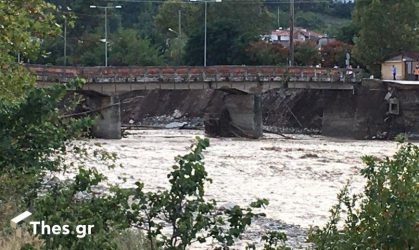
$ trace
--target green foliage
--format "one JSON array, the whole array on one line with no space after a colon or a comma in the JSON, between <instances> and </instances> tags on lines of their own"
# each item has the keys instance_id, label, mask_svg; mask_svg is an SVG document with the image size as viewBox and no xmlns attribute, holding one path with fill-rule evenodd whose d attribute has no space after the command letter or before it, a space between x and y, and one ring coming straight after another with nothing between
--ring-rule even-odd
<instances>
[{"instance_id":1,"label":"green foliage","mask_svg":"<svg viewBox=\"0 0 419 250\"><path fill-rule=\"evenodd\" d=\"M351 22L346 25L340 28L337 33L336 36L337 39L345 43L353 45L354 41L353 40L356 33L356 29L355 25Z\"/></svg>"},{"instance_id":2,"label":"green foliage","mask_svg":"<svg viewBox=\"0 0 419 250\"><path fill-rule=\"evenodd\" d=\"M43 241L42 249L181 249L185 249L193 243L204 243L209 238L216 240L218 244L214 249L226 249L234 243L251 223L254 216L264 216L256 213L252 210L261 208L269 204L266 199L260 199L253 202L246 209L236 205L230 208L218 209L215 200L206 200L204 187L210 180L203 164L203 152L209 145L208 139L197 138L196 144L192 147L191 152L183 156L177 156L173 171L168 174L170 190L144 193L144 184L137 182L137 189L122 189L117 186L112 186L105 194L98 189L106 178L94 168L86 168L86 164L95 158L103 162L114 162L115 156L97 149L93 152L85 147L73 146L72 150L78 158L73 163L80 169L74 179L61 182L49 182L48 190L35 200L32 211L35 211L33 216L35 221L44 221L49 225L69 225L69 229L74 232L77 225L94 225L91 235L69 234L53 235L43 234L38 236ZM283 247L286 237L282 232L270 232L262 239L265 243L265 249L288 249ZM139 229L133 231L132 226Z\"/></svg>"},{"instance_id":3,"label":"green foliage","mask_svg":"<svg viewBox=\"0 0 419 250\"><path fill-rule=\"evenodd\" d=\"M148 244L148 240L144 233L138 230L128 229L126 230L125 230L117 236L116 235L115 242L118 250L151 250L150 246ZM154 245L155 249L157 249L156 245L155 247Z\"/></svg>"},{"instance_id":4,"label":"green foliage","mask_svg":"<svg viewBox=\"0 0 419 250\"><path fill-rule=\"evenodd\" d=\"M336 41L335 42L331 42L321 47L322 67L329 67L331 68L335 66L340 66L338 67L344 68L345 67L346 53L350 53L352 47L349 45L342 42Z\"/></svg>"},{"instance_id":5,"label":"green foliage","mask_svg":"<svg viewBox=\"0 0 419 250\"><path fill-rule=\"evenodd\" d=\"M319 52L316 46L313 42L307 41L309 42L297 43L295 46L295 50L294 54L295 60L295 64L299 66L313 66L319 64L321 60Z\"/></svg>"},{"instance_id":6,"label":"green foliage","mask_svg":"<svg viewBox=\"0 0 419 250\"><path fill-rule=\"evenodd\" d=\"M238 30L240 36L241 35L247 33L258 36L265 33L271 29L269 14L262 0L249 0L244 4L240 4L235 0L225 0L220 3L208 4L208 11L209 23L224 23L227 28ZM203 16L203 5L202 3L201 12L201 16ZM203 29L203 22L201 22L200 28Z\"/></svg>"},{"instance_id":7,"label":"green foliage","mask_svg":"<svg viewBox=\"0 0 419 250\"><path fill-rule=\"evenodd\" d=\"M262 235L261 240L264 244L263 246L263 250L290 250L291 248L285 246L285 243L287 239L286 234L282 232L278 231L269 231ZM246 250L256 250L256 243L251 243L246 246Z\"/></svg>"},{"instance_id":8,"label":"green foliage","mask_svg":"<svg viewBox=\"0 0 419 250\"><path fill-rule=\"evenodd\" d=\"M267 199L259 200L250 204L249 208L242 208L237 205L223 211L218 210L215 200L205 200L204 184L212 181L207 176L203 163L202 151L210 145L208 139L198 139L189 154L176 157L176 165L173 166L173 170L168 176L171 186L169 190L158 192L143 192L144 185L138 182L132 202L127 210L128 217L133 225L146 231L150 248L154 250L156 245L168 249L183 249L195 242L203 243L209 238L215 239L219 244L219 249L224 249L234 243L235 239L239 237L251 223L251 219L256 215L251 208L260 208L268 204ZM170 228L167 233L162 232L165 226Z\"/></svg>"},{"instance_id":9,"label":"green foliage","mask_svg":"<svg viewBox=\"0 0 419 250\"><path fill-rule=\"evenodd\" d=\"M122 9L108 9L108 31L110 44L109 53L110 65L177 65L182 64L201 65L202 61L204 33L204 6L203 2L189 3L179 0L170 0L159 2L124 2ZM219 3L208 2L208 27L214 31L208 38L208 59L214 64L256 64L255 54L251 60L245 50L262 34L266 34L273 28L279 26L288 27L288 4L275 4L260 0L254 0L243 2L232 0L225 0ZM75 18L74 27L67 26L67 59L69 65L103 65L104 59L104 44L100 41L104 35L103 9L91 10L88 5L104 5L100 0L92 0L88 2L80 0L69 1L59 0L47 0L61 7L56 17L63 28L64 24L63 14ZM354 5L350 3L335 2L323 3L310 2L304 3L296 3L296 17L297 25L327 33L332 36L338 33L341 26L347 23ZM64 40L63 36L52 39L45 39L43 46L49 53L35 62L45 64L62 64ZM180 40L175 32L170 32L169 28L178 32L179 10L181 11L181 23L182 35ZM279 64L278 60L273 60L272 55L269 60L262 61L263 64ZM70 7L71 11L67 10L66 6ZM190 45L185 49L186 44Z\"/></svg>"},{"instance_id":10,"label":"green foliage","mask_svg":"<svg viewBox=\"0 0 419 250\"><path fill-rule=\"evenodd\" d=\"M408 136L406 134L402 133L398 134L397 134L394 139L395 141L400 143L404 143L408 141Z\"/></svg>"},{"instance_id":11,"label":"green foliage","mask_svg":"<svg viewBox=\"0 0 419 250\"><path fill-rule=\"evenodd\" d=\"M55 10L53 6L48 4L41 0L15 1L0 0L0 95L0 99L14 100L21 97L25 93L26 89L33 85L33 79L26 70L21 67L17 62L17 56L20 55L21 59L34 59L38 53L42 39L58 33L58 27L55 23L54 17L52 14Z\"/></svg>"},{"instance_id":12,"label":"green foliage","mask_svg":"<svg viewBox=\"0 0 419 250\"><path fill-rule=\"evenodd\" d=\"M290 250L290 248L284 246L287 239L286 234L281 232L275 231L270 231L263 235L261 240L265 242L264 246L264 250Z\"/></svg>"},{"instance_id":13,"label":"green foliage","mask_svg":"<svg viewBox=\"0 0 419 250\"><path fill-rule=\"evenodd\" d=\"M296 17L296 22L297 26L303 27L305 28L317 30L325 26L325 24L322 18L318 14L311 12L297 12Z\"/></svg>"},{"instance_id":14,"label":"green foliage","mask_svg":"<svg viewBox=\"0 0 419 250\"><path fill-rule=\"evenodd\" d=\"M218 22L208 27L207 36L207 65L222 65L246 63L249 59L245 51L249 43L257 39L248 33L241 34L239 30L234 27L222 22ZM203 60L204 44L203 42L204 30L200 30L191 36L186 45L185 52L185 62L189 65L203 65Z\"/></svg>"},{"instance_id":15,"label":"green foliage","mask_svg":"<svg viewBox=\"0 0 419 250\"><path fill-rule=\"evenodd\" d=\"M30 206L32 199L36 197L39 186L46 170L59 170L62 166L63 156L67 149L67 142L82 135L91 124L91 119L62 118L62 112L58 109L68 86L56 86L48 89L40 89L30 88L17 100L9 100L3 99L0 103L0 210L2 216L0 222L0 230L7 234L8 221L13 215ZM77 81L70 86L79 85Z\"/></svg>"},{"instance_id":16,"label":"green foliage","mask_svg":"<svg viewBox=\"0 0 419 250\"><path fill-rule=\"evenodd\" d=\"M111 51L109 60L111 65L126 66L136 65L141 66L145 66L162 65L162 59L159 55L159 51L152 45L150 40L145 38L141 38L135 30L131 29L119 29L113 36L112 51Z\"/></svg>"},{"instance_id":17,"label":"green foliage","mask_svg":"<svg viewBox=\"0 0 419 250\"><path fill-rule=\"evenodd\" d=\"M394 56L401 52L408 51L413 51L419 49L419 30L417 26L417 20L419 20L419 10L417 0L384 1L372 0L366 0L364 1L356 1L353 19L358 32L354 40L355 44L354 53L358 61L367 66L370 71L375 75L380 75L380 64L389 57Z\"/></svg>"},{"instance_id":18,"label":"green foliage","mask_svg":"<svg viewBox=\"0 0 419 250\"><path fill-rule=\"evenodd\" d=\"M155 23L156 27L160 32L166 36L172 36L171 31L170 33L169 28L173 30L178 31L178 27L179 15L178 11L181 10L181 17L182 33L187 36L191 35L197 30L201 27L200 22L200 17L202 13L200 9L199 4L186 4L179 0L166 0L163 4L159 6L158 11L155 17Z\"/></svg>"},{"instance_id":19,"label":"green foliage","mask_svg":"<svg viewBox=\"0 0 419 250\"><path fill-rule=\"evenodd\" d=\"M34 88L27 91L26 98L19 102L14 102L4 101L0 103L0 143L0 170L4 173L38 173L43 170L57 170L62 159L59 157L53 159L57 154L65 152L65 145L69 140L81 135L92 122L88 119L62 119L60 111L58 110L59 104L66 92L67 87L62 85L58 85L51 88L44 89L38 88Z\"/></svg>"},{"instance_id":20,"label":"green foliage","mask_svg":"<svg viewBox=\"0 0 419 250\"><path fill-rule=\"evenodd\" d=\"M79 168L79 172L71 183L65 182L60 182L53 185L46 194L37 199L33 208L34 213L33 217L38 221L44 221L49 225L69 225L69 231L76 232L77 225L94 225L91 231L92 235L83 235L83 233L76 233L53 235L42 234L38 236L43 240L43 249L117 249L117 244L115 239L119 233L129 226L122 207L128 200L128 192L118 189L110 195L101 195L95 194L94 190L95 186L102 182L106 178L95 169ZM42 228L38 227L38 233Z\"/></svg>"},{"instance_id":21,"label":"green foliage","mask_svg":"<svg viewBox=\"0 0 419 250\"><path fill-rule=\"evenodd\" d=\"M288 56L288 49L283 46L279 43L268 43L264 41L255 41L257 42L252 42L246 50L246 52L249 56L250 64L259 65L286 65Z\"/></svg>"},{"instance_id":22,"label":"green foliage","mask_svg":"<svg viewBox=\"0 0 419 250\"><path fill-rule=\"evenodd\" d=\"M419 215L419 190L418 186L419 168L419 146L408 144L401 147L392 159L388 158L382 161L370 156L362 158L367 166L360 172L367 180L363 195L350 195L347 185L338 196L338 204L332 208L329 222L321 229L316 228L312 230L309 240L316 244L317 249L415 249L419 248L417 220ZM344 219L342 227L337 226Z\"/></svg>"},{"instance_id":23,"label":"green foliage","mask_svg":"<svg viewBox=\"0 0 419 250\"><path fill-rule=\"evenodd\" d=\"M254 0L245 4L238 4L234 1L227 0L220 3L214 3L208 4L208 20L207 43L207 65L249 64L250 60L246 50L251 42L258 40L259 35L267 32L270 28L269 21L270 17L261 0ZM203 65L204 39L204 33L203 20L198 19L197 26L189 31L189 39L186 45L184 58L187 65ZM195 15L202 15L203 11L203 4Z\"/></svg>"}]
</instances>

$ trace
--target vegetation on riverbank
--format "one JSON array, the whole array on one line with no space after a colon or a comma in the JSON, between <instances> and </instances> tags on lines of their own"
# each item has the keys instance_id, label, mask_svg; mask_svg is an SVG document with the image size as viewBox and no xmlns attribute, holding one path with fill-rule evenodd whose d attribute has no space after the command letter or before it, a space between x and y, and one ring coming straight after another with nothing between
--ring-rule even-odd
<instances>
[{"instance_id":1,"label":"vegetation on riverbank","mask_svg":"<svg viewBox=\"0 0 419 250\"><path fill-rule=\"evenodd\" d=\"M368 180L362 194L351 194L347 185L338 196L338 203L332 208L329 222L322 228L313 228L309 240L316 244L317 249L415 249L419 247L418 231L419 203L419 147L412 144L406 144L401 146L400 150L391 158L380 160L367 155L363 159L367 167L361 170L362 175Z\"/></svg>"},{"instance_id":2,"label":"vegetation on riverbank","mask_svg":"<svg viewBox=\"0 0 419 250\"><path fill-rule=\"evenodd\" d=\"M211 239L218 249L229 249L251 223L254 216L262 216L260 208L269 204L267 199L256 200L247 207L234 206L220 210L215 200L206 200L204 187L210 180L204 166L202 153L209 145L208 139L197 139L190 152L175 159L176 163L168 176L171 187L165 191L145 192L142 183L138 181L136 189L122 189L116 186L99 190L104 185L105 177L88 164L93 160L114 168L116 155L100 150L91 150L81 145L74 145L71 141L85 137L92 122L91 118L70 118L63 115L66 109L58 108L68 88L78 88L82 82L76 81L70 86L59 86L43 89L33 88L34 80L22 66L15 62L16 49L27 58L35 56L39 50L42 40L57 33L53 14L55 8L41 0L15 1L0 0L0 18L1 22L0 53L0 248L18 244L25 249L121 249L121 234L129 234L128 229L137 227L138 237L139 249L184 249L192 244L204 243ZM362 172L368 181L363 196L349 196L346 188L339 196L339 203L333 208L330 222L323 229L314 229L310 238L319 249L350 249L354 247L365 248L369 247L387 249L414 249L418 247L417 235L419 150L417 146L407 144L391 159L381 160L368 157L364 158L367 166ZM71 229L78 225L95 225L91 235L41 235L14 240L16 232L9 225L10 219L25 210L34 212L32 220L45 220L48 224L69 225ZM285 249L286 236L281 232L267 232L262 238L264 249ZM51 174L62 173L70 169L78 169L76 176L66 181L50 178ZM346 213L344 227L340 230L338 223L344 208ZM230 32L239 32L231 28ZM249 245L249 249L257 248ZM79 98L74 96L76 103Z\"/></svg>"}]
</instances>

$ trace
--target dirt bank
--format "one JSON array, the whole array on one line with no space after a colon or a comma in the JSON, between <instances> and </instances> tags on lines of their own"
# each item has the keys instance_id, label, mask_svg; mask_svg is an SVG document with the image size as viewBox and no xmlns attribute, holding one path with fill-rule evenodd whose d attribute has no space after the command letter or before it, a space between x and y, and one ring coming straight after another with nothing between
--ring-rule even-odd
<instances>
[{"instance_id":1,"label":"dirt bank","mask_svg":"<svg viewBox=\"0 0 419 250\"><path fill-rule=\"evenodd\" d=\"M167 123L175 121L182 121L194 119L202 119L205 113L216 113L222 111L223 98L227 93L222 91L208 90L188 90L186 91L155 90L151 91L141 91L129 93L121 96L122 123L125 125L160 125L157 123ZM321 130L323 108L324 104L322 92L318 90L290 90L282 89L280 90L272 90L262 95L263 119L264 126L275 127L285 129L291 133L293 129L300 131L304 129L308 130L317 131Z\"/></svg>"}]
</instances>

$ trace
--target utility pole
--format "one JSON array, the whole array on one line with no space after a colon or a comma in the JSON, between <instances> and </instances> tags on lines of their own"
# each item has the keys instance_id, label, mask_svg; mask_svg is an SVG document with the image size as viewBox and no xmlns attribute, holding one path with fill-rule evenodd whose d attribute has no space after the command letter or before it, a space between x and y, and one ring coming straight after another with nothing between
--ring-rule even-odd
<instances>
[{"instance_id":1,"label":"utility pole","mask_svg":"<svg viewBox=\"0 0 419 250\"><path fill-rule=\"evenodd\" d=\"M294 31L294 22L295 18L294 16L295 12L294 7L295 9L295 4L294 0L290 0L290 8L289 19L290 33L290 37L289 56L289 66L293 66L294 64L294 41L293 37Z\"/></svg>"},{"instance_id":2,"label":"utility pole","mask_svg":"<svg viewBox=\"0 0 419 250\"><path fill-rule=\"evenodd\" d=\"M67 64L67 18L64 14L64 66L68 65Z\"/></svg>"},{"instance_id":3,"label":"utility pole","mask_svg":"<svg viewBox=\"0 0 419 250\"><path fill-rule=\"evenodd\" d=\"M65 67L67 64L67 28L68 20L67 22L68 16L68 14L71 10L71 8L67 6L65 6L65 8L61 6L58 6L59 9L63 11L64 25L63 36L60 36L64 39L63 54L64 57L63 64Z\"/></svg>"},{"instance_id":4,"label":"utility pole","mask_svg":"<svg viewBox=\"0 0 419 250\"><path fill-rule=\"evenodd\" d=\"M108 47L107 26L108 28L107 19L107 9L109 8L104 8L105 12L105 67L109 66L108 65Z\"/></svg>"},{"instance_id":5,"label":"utility pole","mask_svg":"<svg viewBox=\"0 0 419 250\"><path fill-rule=\"evenodd\" d=\"M204 63L203 63L205 68L207 65L207 7L208 3L209 2L205 1L205 11L203 12L205 12L204 16L205 14L204 29Z\"/></svg>"},{"instance_id":6,"label":"utility pole","mask_svg":"<svg viewBox=\"0 0 419 250\"><path fill-rule=\"evenodd\" d=\"M108 24L107 17L108 9L120 9L123 7L120 5L114 6L110 5L106 6L102 6L90 5L90 8L95 9L95 8L104 9L105 15L105 40L104 38L105 46L105 67L109 66L108 65Z\"/></svg>"},{"instance_id":7,"label":"utility pole","mask_svg":"<svg viewBox=\"0 0 419 250\"><path fill-rule=\"evenodd\" d=\"M188 1L195 2L204 2L204 60L203 64L205 68L207 65L207 14L208 2L222 2L222 0L190 0Z\"/></svg>"},{"instance_id":8,"label":"utility pole","mask_svg":"<svg viewBox=\"0 0 419 250\"><path fill-rule=\"evenodd\" d=\"M181 9L179 9L178 12L178 64L180 67L181 59L181 52L182 48L181 43L181 37L182 33L181 26Z\"/></svg>"}]
</instances>

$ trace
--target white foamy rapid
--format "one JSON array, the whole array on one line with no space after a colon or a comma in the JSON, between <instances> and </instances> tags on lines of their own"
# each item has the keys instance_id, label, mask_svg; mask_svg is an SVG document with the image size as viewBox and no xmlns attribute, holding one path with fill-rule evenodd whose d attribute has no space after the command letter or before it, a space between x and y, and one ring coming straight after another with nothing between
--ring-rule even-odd
<instances>
[{"instance_id":1,"label":"white foamy rapid","mask_svg":"<svg viewBox=\"0 0 419 250\"><path fill-rule=\"evenodd\" d=\"M336 195L349 179L355 192L361 191L364 181L360 174L360 169L364 166L360 158L365 155L372 155L382 158L393 155L397 149L397 143L388 141L362 141L333 139L320 136L290 135L291 140L278 135L266 134L263 138L256 140L233 138L210 138L210 146L205 153L205 166L213 183L207 186L207 197L214 199L221 205L229 206L233 204L246 205L258 198L268 198L271 204L264 210L266 218L257 219L237 248L242 249L246 241L259 240L260 231L268 229L280 229L287 232L290 246L297 248L304 245L305 231L312 225L323 225L328 219L330 209L336 202ZM90 147L96 147L95 143L101 143L106 150L118 153L120 162L125 167L109 170L102 166L95 166L108 177L110 182L119 183L127 187L132 187L137 180L143 181L147 190L156 190L168 187L167 175L173 165L175 155L187 153L195 136L204 136L203 131L189 130L144 130L140 131L129 131L128 137L121 140L89 140ZM192 248L206 249L211 247L197 246ZM119 178L124 177L128 180L123 184Z\"/></svg>"}]
</instances>

